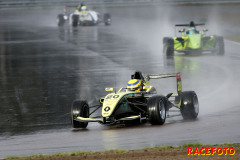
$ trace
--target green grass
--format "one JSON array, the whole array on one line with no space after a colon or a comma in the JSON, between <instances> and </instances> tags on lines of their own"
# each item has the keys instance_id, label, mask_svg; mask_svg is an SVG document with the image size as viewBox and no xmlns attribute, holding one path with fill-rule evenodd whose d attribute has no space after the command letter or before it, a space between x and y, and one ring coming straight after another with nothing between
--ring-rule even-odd
<instances>
[{"instance_id":1,"label":"green grass","mask_svg":"<svg viewBox=\"0 0 240 160\"><path fill-rule=\"evenodd\" d=\"M128 150L116 149L115 150L111 150L101 151L88 152L84 151L78 151L67 153L62 153L48 154L50 155L45 154L41 154L33 155L23 157L14 156L10 156L4 159L7 159L5 160L18 159L26 159L43 158L48 158L48 156L51 160L51 157L64 156L76 156L87 155L92 156L90 155L100 154L102 155L111 153L119 154L119 155L130 152L132 150ZM162 146L158 146L151 148L147 148L136 150L138 151L143 150L158 150L179 149L191 148L204 147L212 147L217 145L212 145L208 144L204 145L200 143L188 143L180 146L172 146L166 145ZM219 144L216 146L232 147L236 147L237 144L223 143L225 144Z\"/></svg>"},{"instance_id":2,"label":"green grass","mask_svg":"<svg viewBox=\"0 0 240 160\"><path fill-rule=\"evenodd\" d=\"M181 146L178 147L180 148L194 148L204 146L202 144L195 142L197 143L193 143L185 144ZM207 146L209 146L208 144ZM205 144L205 146L206 146L206 145Z\"/></svg>"}]
</instances>

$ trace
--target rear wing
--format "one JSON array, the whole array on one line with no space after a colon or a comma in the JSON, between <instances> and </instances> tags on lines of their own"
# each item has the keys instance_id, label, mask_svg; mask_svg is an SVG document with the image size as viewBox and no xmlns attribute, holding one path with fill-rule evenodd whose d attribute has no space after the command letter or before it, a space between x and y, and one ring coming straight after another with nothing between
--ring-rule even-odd
<instances>
[{"instance_id":1,"label":"rear wing","mask_svg":"<svg viewBox=\"0 0 240 160\"><path fill-rule=\"evenodd\" d=\"M198 26L205 25L204 23L200 23L196 24L192 21L188 24L177 24L174 26L183 27L194 27Z\"/></svg>"},{"instance_id":2,"label":"rear wing","mask_svg":"<svg viewBox=\"0 0 240 160\"><path fill-rule=\"evenodd\" d=\"M150 79L160 79L172 77L176 77L177 83L177 91L179 96L182 91L181 77L181 73L179 72L176 73L172 73L158 74L148 74L147 73L146 78L149 82Z\"/></svg>"},{"instance_id":3,"label":"rear wing","mask_svg":"<svg viewBox=\"0 0 240 160\"><path fill-rule=\"evenodd\" d=\"M188 24L177 24L174 26L179 27L189 27L202 26L206 24L202 23L200 24L196 24L192 25Z\"/></svg>"},{"instance_id":4,"label":"rear wing","mask_svg":"<svg viewBox=\"0 0 240 160\"><path fill-rule=\"evenodd\" d=\"M189 27L196 28L196 26L205 26L205 23L199 23L195 24L192 20L189 24L175 24L175 28L174 26L175 30L175 36L177 36L176 29L178 27ZM182 33L182 37L184 35L185 29L185 28L181 30L178 31Z\"/></svg>"}]
</instances>

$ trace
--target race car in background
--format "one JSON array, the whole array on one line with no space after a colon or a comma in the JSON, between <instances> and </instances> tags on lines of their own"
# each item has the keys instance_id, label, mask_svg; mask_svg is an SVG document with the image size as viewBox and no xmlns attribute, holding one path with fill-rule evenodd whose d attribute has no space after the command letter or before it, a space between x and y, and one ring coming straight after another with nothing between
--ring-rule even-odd
<instances>
[{"instance_id":1,"label":"race car in background","mask_svg":"<svg viewBox=\"0 0 240 160\"><path fill-rule=\"evenodd\" d=\"M73 128L86 128L89 122L97 122L103 125L125 124L138 123L143 123L148 122L154 125L161 125L165 123L166 117L170 117L168 112L181 112L182 117L185 119L193 119L197 118L199 111L199 107L197 94L193 91L182 91L181 78L180 72L176 73L162 74L143 74L137 70L132 76L126 87L121 88L119 91L116 91L112 88L106 88L105 90L112 93L107 94L104 98L100 98L99 104L90 107L86 100L77 100L73 101L71 108L71 120ZM157 94L156 89L150 85L149 80L152 79L158 79L167 78L170 77L176 77L177 87L177 93L170 93L165 95ZM99 109L101 109L101 115L93 117L92 114ZM90 109L92 110L90 113Z\"/></svg>"},{"instance_id":2,"label":"race car in background","mask_svg":"<svg viewBox=\"0 0 240 160\"><path fill-rule=\"evenodd\" d=\"M206 52L210 52L217 55L224 55L224 41L222 36L210 35L212 36L207 36L206 37L205 32L209 31L207 29L203 29L202 31L197 30L196 27L199 26L203 26L206 24L196 24L192 21L191 20L190 24L176 24L175 27L179 27L183 28L178 31L181 33L181 37L175 37L164 37L163 40L163 52L167 57L171 57L176 53L182 52L188 55L191 54L200 54ZM183 27L188 27L187 29ZM176 32L176 28L175 28L175 32Z\"/></svg>"},{"instance_id":3,"label":"race car in background","mask_svg":"<svg viewBox=\"0 0 240 160\"><path fill-rule=\"evenodd\" d=\"M57 18L57 22L58 26L64 26L65 22L67 22L74 27L81 25L82 26L90 26L97 25L101 23L104 23L107 27L107 25L111 25L111 15L108 13L104 13L102 16L100 13L93 10L90 10L86 8L82 9L77 8L73 13L68 14L66 10L66 8L68 7L64 6L64 11L62 14L58 14Z\"/></svg>"}]
</instances>

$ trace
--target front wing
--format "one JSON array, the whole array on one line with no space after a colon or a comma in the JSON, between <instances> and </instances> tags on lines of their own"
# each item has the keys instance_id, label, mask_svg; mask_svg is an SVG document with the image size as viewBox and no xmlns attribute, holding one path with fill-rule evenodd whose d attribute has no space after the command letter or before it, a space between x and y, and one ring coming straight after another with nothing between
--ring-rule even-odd
<instances>
[{"instance_id":1,"label":"front wing","mask_svg":"<svg viewBox=\"0 0 240 160\"><path fill-rule=\"evenodd\" d=\"M73 120L75 120L81 122L98 122L102 124L105 124L106 122L107 121L103 118L88 118L80 117L81 116L77 117ZM141 115L133 115L135 116L130 116L118 119L113 122L115 123L123 121L128 121L137 119L141 118Z\"/></svg>"},{"instance_id":2,"label":"front wing","mask_svg":"<svg viewBox=\"0 0 240 160\"><path fill-rule=\"evenodd\" d=\"M216 39L214 36L211 36L207 37L203 37L201 40L201 46L200 44L199 48L192 48L192 46L191 45L188 37L175 37L173 38L174 42L174 51L177 52L186 52L194 50L211 51L213 51L215 49Z\"/></svg>"}]
</instances>

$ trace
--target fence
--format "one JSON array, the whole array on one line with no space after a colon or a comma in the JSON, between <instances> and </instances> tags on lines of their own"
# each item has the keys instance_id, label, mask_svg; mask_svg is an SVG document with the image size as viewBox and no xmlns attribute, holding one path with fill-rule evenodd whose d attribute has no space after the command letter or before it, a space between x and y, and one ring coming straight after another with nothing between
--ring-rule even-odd
<instances>
[{"instance_id":1,"label":"fence","mask_svg":"<svg viewBox=\"0 0 240 160\"><path fill-rule=\"evenodd\" d=\"M60 6L64 5L75 6L82 2L84 2L88 5L98 5L112 6L131 5L158 4L203 4L222 3L240 3L240 0L82 0L84 1L78 0L0 0L0 8L12 8L17 7L36 6Z\"/></svg>"}]
</instances>

